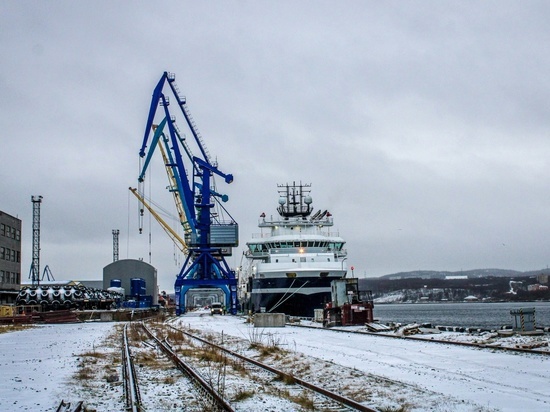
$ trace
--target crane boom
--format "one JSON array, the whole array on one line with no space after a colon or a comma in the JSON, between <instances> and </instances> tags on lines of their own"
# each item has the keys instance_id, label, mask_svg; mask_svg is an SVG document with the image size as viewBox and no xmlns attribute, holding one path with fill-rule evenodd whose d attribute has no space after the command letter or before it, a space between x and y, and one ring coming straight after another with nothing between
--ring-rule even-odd
<instances>
[{"instance_id":1,"label":"crane boom","mask_svg":"<svg viewBox=\"0 0 550 412\"><path fill-rule=\"evenodd\" d=\"M186 254L188 253L188 249L184 239L179 236L149 204L144 198L143 196L139 194L136 188L129 187L129 189L135 196L140 202L153 216L161 226L176 245L182 252Z\"/></svg>"}]
</instances>

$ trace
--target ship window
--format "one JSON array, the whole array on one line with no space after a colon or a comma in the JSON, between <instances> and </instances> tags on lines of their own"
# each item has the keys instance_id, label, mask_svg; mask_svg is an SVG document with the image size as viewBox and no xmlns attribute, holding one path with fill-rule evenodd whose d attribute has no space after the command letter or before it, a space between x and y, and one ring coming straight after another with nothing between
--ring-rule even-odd
<instances>
[{"instance_id":1,"label":"ship window","mask_svg":"<svg viewBox=\"0 0 550 412\"><path fill-rule=\"evenodd\" d=\"M330 262L330 258L327 258L327 261Z\"/></svg>"},{"instance_id":2,"label":"ship window","mask_svg":"<svg viewBox=\"0 0 550 412\"><path fill-rule=\"evenodd\" d=\"M279 259L276 259L275 262L278 263L279 261Z\"/></svg>"},{"instance_id":3,"label":"ship window","mask_svg":"<svg viewBox=\"0 0 550 412\"><path fill-rule=\"evenodd\" d=\"M329 274L329 272L320 272L320 277L321 277L323 278L328 276Z\"/></svg>"},{"instance_id":4,"label":"ship window","mask_svg":"<svg viewBox=\"0 0 550 412\"><path fill-rule=\"evenodd\" d=\"M300 257L300 262L306 262L306 257Z\"/></svg>"},{"instance_id":5,"label":"ship window","mask_svg":"<svg viewBox=\"0 0 550 412\"><path fill-rule=\"evenodd\" d=\"M287 272L286 275L288 278L294 278L296 277L296 273L292 272Z\"/></svg>"}]
</instances>

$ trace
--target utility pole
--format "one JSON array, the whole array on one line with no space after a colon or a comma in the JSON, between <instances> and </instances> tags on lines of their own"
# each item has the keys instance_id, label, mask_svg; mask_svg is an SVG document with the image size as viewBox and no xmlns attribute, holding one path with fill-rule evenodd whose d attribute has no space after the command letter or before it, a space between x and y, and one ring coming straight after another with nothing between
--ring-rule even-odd
<instances>
[{"instance_id":1,"label":"utility pole","mask_svg":"<svg viewBox=\"0 0 550 412\"><path fill-rule=\"evenodd\" d=\"M30 277L32 281L32 286L39 286L40 280L40 206L43 197L40 195L38 196L32 196L31 200L33 204L33 249L31 269Z\"/></svg>"},{"instance_id":2,"label":"utility pole","mask_svg":"<svg viewBox=\"0 0 550 412\"><path fill-rule=\"evenodd\" d=\"M119 234L120 232L117 228L116 230L112 230L113 240L113 262L115 262L119 260Z\"/></svg>"}]
</instances>

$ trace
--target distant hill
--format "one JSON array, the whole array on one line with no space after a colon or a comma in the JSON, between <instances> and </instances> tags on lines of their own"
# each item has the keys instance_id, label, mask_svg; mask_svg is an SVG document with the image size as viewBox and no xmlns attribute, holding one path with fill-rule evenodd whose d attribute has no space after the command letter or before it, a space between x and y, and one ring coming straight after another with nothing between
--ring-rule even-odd
<instances>
[{"instance_id":1,"label":"distant hill","mask_svg":"<svg viewBox=\"0 0 550 412\"><path fill-rule=\"evenodd\" d=\"M549 278L550 270L546 269L525 272L501 269L476 269L465 271L436 271L422 270L396 273L374 278L359 278L359 290L371 290L376 302L381 303L417 302L462 301L468 297L473 296L480 301L511 301L534 300L550 300Z\"/></svg>"},{"instance_id":2,"label":"distant hill","mask_svg":"<svg viewBox=\"0 0 550 412\"><path fill-rule=\"evenodd\" d=\"M541 274L550 274L550 269L547 268L533 271L522 272L520 271L505 269L477 269L462 271L443 271L421 270L405 272L401 272L380 276L379 279L409 279L413 278L430 279L444 279L449 276L466 276L469 278L496 277L518 277L535 276Z\"/></svg>"}]
</instances>

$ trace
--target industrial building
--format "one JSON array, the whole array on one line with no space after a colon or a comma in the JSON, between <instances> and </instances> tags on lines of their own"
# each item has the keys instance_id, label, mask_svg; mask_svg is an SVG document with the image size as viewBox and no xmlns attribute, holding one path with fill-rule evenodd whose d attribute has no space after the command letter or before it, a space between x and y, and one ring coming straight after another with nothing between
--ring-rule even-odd
<instances>
[{"instance_id":1,"label":"industrial building","mask_svg":"<svg viewBox=\"0 0 550 412\"><path fill-rule=\"evenodd\" d=\"M157 270L151 265L141 260L129 259L125 259L115 261L103 268L103 289L106 290L110 288L122 288L127 301L136 301L136 307L149 307L153 305L158 305L158 295Z\"/></svg>"},{"instance_id":2,"label":"industrial building","mask_svg":"<svg viewBox=\"0 0 550 412\"><path fill-rule=\"evenodd\" d=\"M19 219L4 212L0 211L0 304L14 304L19 292L21 279L21 235L22 221Z\"/></svg>"}]
</instances>

